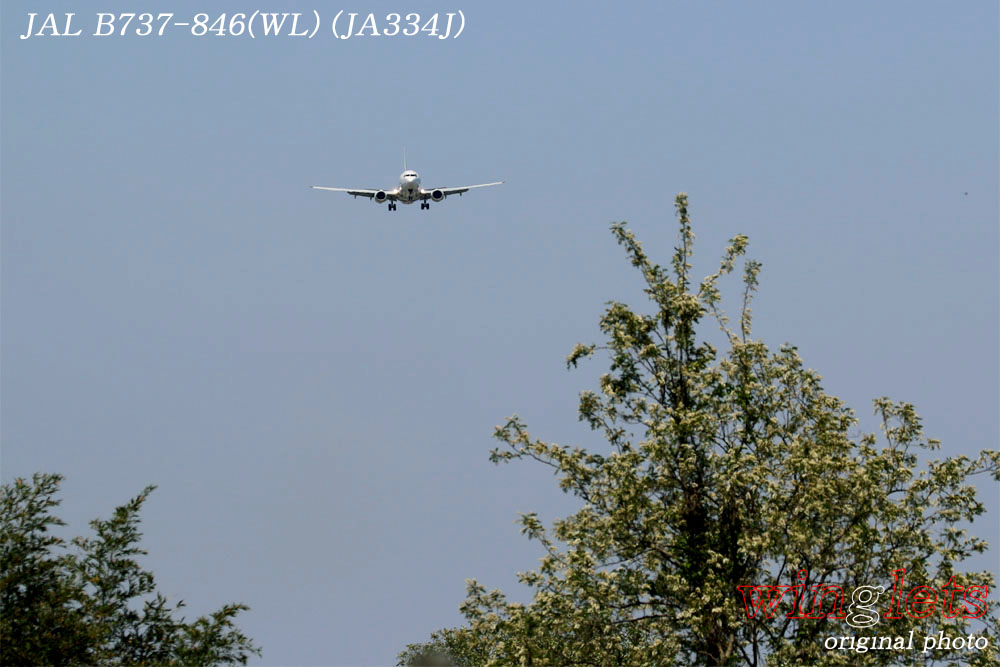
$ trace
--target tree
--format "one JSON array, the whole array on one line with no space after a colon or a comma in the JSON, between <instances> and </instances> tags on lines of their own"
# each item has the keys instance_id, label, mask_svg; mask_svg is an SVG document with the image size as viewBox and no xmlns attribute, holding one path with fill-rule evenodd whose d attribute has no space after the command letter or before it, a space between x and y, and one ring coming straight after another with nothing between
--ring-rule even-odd
<instances>
[{"instance_id":1,"label":"tree","mask_svg":"<svg viewBox=\"0 0 1000 667\"><path fill-rule=\"evenodd\" d=\"M19 479L0 488L0 664L34 665L157 664L211 665L236 663L245 664L251 654L259 655L259 649L234 626L233 619L248 606L234 603L189 623L174 613L185 605L182 600L172 609L165 597L156 590L153 574L141 568L135 558L147 553L140 548L139 512L152 486L126 504L115 509L111 519L91 521L94 537L76 537L68 544L51 530L66 524L53 513L60 502L55 496L62 477L54 474L35 474L31 482Z\"/></svg>"},{"instance_id":2,"label":"tree","mask_svg":"<svg viewBox=\"0 0 1000 667\"><path fill-rule=\"evenodd\" d=\"M994 580L990 572L961 572L962 561L988 545L963 529L985 510L969 478L985 472L999 479L999 452L929 459L940 443L923 435L920 419L911 404L874 400L882 435L854 435L858 419L840 400L823 392L819 375L806 368L793 345L773 350L752 337L750 304L758 285L759 262L744 260L740 314L734 325L723 312L719 281L735 270L747 247L747 237L733 237L716 272L695 285L690 275L693 239L686 195L676 197L680 239L668 268L654 263L624 224L614 223L612 232L643 279L653 312L641 313L618 301L609 303L600 321L605 345L577 345L567 359L568 368L600 352L608 355L611 369L600 377L600 391L581 392L578 415L608 443L600 452L535 440L516 415L497 428L493 462L527 459L552 467L562 489L581 500L579 511L546 527L534 512L521 515L522 532L545 547L540 567L517 575L534 593L525 605L470 580L462 609L467 625L435 632L428 643L412 645L398 657L403 666L426 650L447 654L456 665L772 665L927 664L935 660L997 665L997 603L987 599ZM924 636L988 638L988 647L921 652ZM912 629L917 640L913 650L870 647L864 636L907 637ZM703 321L715 319L729 346L724 355L698 335ZM880 613L874 624L854 592L877 597L866 609Z\"/></svg>"}]
</instances>

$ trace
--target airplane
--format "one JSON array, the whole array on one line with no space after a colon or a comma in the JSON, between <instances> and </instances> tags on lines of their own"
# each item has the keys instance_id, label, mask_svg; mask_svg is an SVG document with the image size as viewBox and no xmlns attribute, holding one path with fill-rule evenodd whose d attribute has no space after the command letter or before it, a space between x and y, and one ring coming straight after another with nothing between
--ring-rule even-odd
<instances>
[{"instance_id":1,"label":"airplane","mask_svg":"<svg viewBox=\"0 0 1000 667\"><path fill-rule=\"evenodd\" d=\"M446 197L457 194L461 195L469 190L503 184L503 181L457 187L434 188L426 189L422 187L419 174L415 171L407 169L404 156L404 172L400 175L399 186L389 190L375 189L359 189L317 186L310 186L314 189L345 192L356 197L361 196L366 197L378 203L387 203L389 211L396 211L397 201L408 205L420 201L421 210L429 210L431 201L438 202L443 201Z\"/></svg>"}]
</instances>

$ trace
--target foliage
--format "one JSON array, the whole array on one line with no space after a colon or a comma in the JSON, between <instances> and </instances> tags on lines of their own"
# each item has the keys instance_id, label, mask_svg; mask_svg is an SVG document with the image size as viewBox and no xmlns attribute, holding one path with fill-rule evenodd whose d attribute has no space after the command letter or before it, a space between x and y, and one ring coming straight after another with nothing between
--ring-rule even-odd
<instances>
[{"instance_id":1,"label":"foliage","mask_svg":"<svg viewBox=\"0 0 1000 667\"><path fill-rule=\"evenodd\" d=\"M228 604L210 615L189 623L174 613L185 605L181 600L173 609L155 586L153 574L140 568L136 558L147 553L140 548L139 510L153 487L147 487L140 495L116 509L110 519L91 521L94 537L75 537L69 545L51 531L65 523L53 513L60 501L55 497L62 476L36 473L30 483L20 478L0 489L0 664L38 665L151 664L215 665L247 662L249 656L260 652L232 621L247 606Z\"/></svg>"},{"instance_id":2,"label":"foliage","mask_svg":"<svg viewBox=\"0 0 1000 667\"><path fill-rule=\"evenodd\" d=\"M690 277L693 239L686 195L676 197L681 237L668 268L653 263L625 224L613 224L612 232L642 276L653 311L645 315L618 301L609 303L600 321L605 345L577 345L567 359L570 367L600 351L610 357L610 371L600 376L600 391L580 394L579 416L608 443L600 452L535 440L516 415L494 433L503 446L491 452L494 463L526 458L553 468L561 489L582 501L578 512L547 527L533 512L521 516L522 533L545 547L540 567L517 576L534 594L526 605L470 580L462 609L468 624L434 633L429 643L412 645L399 658L401 666L427 648L448 654L457 665L762 665L928 664L935 660L997 665L997 602L991 602L980 619L946 618L940 602L926 618L887 619L893 570L906 568L905 586L982 585L993 588L991 572L961 572L961 561L988 548L983 540L967 534L964 527L985 510L969 477L988 472L997 480L1000 454L986 450L977 457L928 458L940 443L924 437L914 406L881 398L874 401L882 436L856 433L858 422L852 410L822 390L820 375L807 368L791 344L773 351L752 336L750 304L758 285L759 262L744 261L740 316L733 325L721 308L720 279L734 271L747 246L746 236L733 237L716 272L695 285ZM878 625L861 631L837 618L789 619L790 604L768 619L760 612L749 618L738 586L793 586L803 582L805 587L838 585L848 598L858 586L885 585ZM823 649L827 636L906 635L912 630L917 638L915 650L857 652ZM924 635L957 636L972 633L989 638L989 649L921 652ZM723 356L697 333L705 319L719 323L729 348Z\"/></svg>"}]
</instances>

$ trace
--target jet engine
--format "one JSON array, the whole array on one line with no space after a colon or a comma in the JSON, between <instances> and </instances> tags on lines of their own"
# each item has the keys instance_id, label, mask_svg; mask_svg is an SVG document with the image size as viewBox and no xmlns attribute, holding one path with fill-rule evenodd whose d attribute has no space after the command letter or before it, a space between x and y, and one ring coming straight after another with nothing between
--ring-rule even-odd
<instances>
[{"instance_id":1,"label":"jet engine","mask_svg":"<svg viewBox=\"0 0 1000 667\"><path fill-rule=\"evenodd\" d=\"M431 197L433 201L438 202L444 199L445 196L441 189L432 190Z\"/></svg>"},{"instance_id":2,"label":"jet engine","mask_svg":"<svg viewBox=\"0 0 1000 667\"><path fill-rule=\"evenodd\" d=\"M387 200L387 195L385 191L380 190L375 193L374 198L376 202L382 203Z\"/></svg>"}]
</instances>

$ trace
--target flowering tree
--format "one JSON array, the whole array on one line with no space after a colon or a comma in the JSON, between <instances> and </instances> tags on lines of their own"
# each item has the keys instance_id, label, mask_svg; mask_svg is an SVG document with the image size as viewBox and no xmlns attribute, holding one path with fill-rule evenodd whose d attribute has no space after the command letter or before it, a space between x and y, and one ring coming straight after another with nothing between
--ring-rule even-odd
<instances>
[{"instance_id":1,"label":"flowering tree","mask_svg":"<svg viewBox=\"0 0 1000 667\"><path fill-rule=\"evenodd\" d=\"M522 532L545 548L540 568L517 575L535 594L525 605L470 580L463 609L467 625L435 632L428 643L411 645L400 655L399 665L433 664L443 658L460 665L733 665L856 665L862 652L865 664L928 664L936 660L996 665L998 625L991 572L962 572L962 562L988 545L963 529L985 510L969 478L984 472L1000 479L1000 452L930 459L940 443L923 435L920 419L911 405L875 399L881 434L852 435L858 419L840 400L823 392L819 375L805 367L793 345L773 350L752 337L750 304L757 287L759 262L744 260L740 315L733 324L721 308L720 279L734 271L748 244L745 236L733 238L717 271L696 285L690 276L693 239L686 195L680 194L675 203L680 223L679 243L667 268L654 263L624 224L614 224L611 231L643 278L652 309L647 314L613 301L600 318L605 345L577 345L567 359L570 367L600 352L610 358L610 370L600 377L600 392L582 392L578 415L608 442L599 452L534 439L516 415L495 430L502 447L491 452L494 463L526 458L554 469L561 488L582 501L578 512L546 527L533 512L521 516ZM725 355L697 336L705 320L718 322L729 344ZM931 635L936 647L923 652Z\"/></svg>"}]
</instances>

